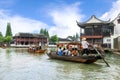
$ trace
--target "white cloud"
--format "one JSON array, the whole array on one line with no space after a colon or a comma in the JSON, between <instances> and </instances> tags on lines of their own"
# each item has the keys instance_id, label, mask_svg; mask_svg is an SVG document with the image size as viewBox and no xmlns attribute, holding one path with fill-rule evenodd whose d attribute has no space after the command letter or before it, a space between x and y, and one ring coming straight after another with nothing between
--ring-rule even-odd
<instances>
[{"instance_id":1,"label":"white cloud","mask_svg":"<svg viewBox=\"0 0 120 80\"><path fill-rule=\"evenodd\" d=\"M84 16L80 14L80 10L79 7L80 3L74 3L74 4L67 6L62 6L59 8L55 9L51 11L50 10L50 15L53 19L53 21L55 25L56 26L52 27L49 31L50 31L50 34L56 34L61 37L66 37L70 35L71 36L73 36L77 31L79 33L80 30L76 23L76 20L81 21L81 20L83 17Z\"/></svg>"},{"instance_id":2,"label":"white cloud","mask_svg":"<svg viewBox=\"0 0 120 80\"><path fill-rule=\"evenodd\" d=\"M101 19L109 19L113 20L116 16L117 18L117 16L120 12L120 0L115 1L117 2L113 2L112 7L108 12L104 13L101 17Z\"/></svg>"},{"instance_id":3,"label":"white cloud","mask_svg":"<svg viewBox=\"0 0 120 80\"><path fill-rule=\"evenodd\" d=\"M32 32L36 33L40 33L39 32L41 28L48 28L48 25L42 22L35 20L30 19L28 18L24 18L20 16L14 15L16 16L9 16L4 10L0 10L0 30L3 34L4 36L6 32L7 22L10 22L11 23L11 27L13 35L14 35L19 32L25 32L34 33Z\"/></svg>"},{"instance_id":4,"label":"white cloud","mask_svg":"<svg viewBox=\"0 0 120 80\"><path fill-rule=\"evenodd\" d=\"M12 31L13 35L14 35L19 32L27 32L31 33L36 32L34 33L39 33L40 29L42 28L46 28L49 32L50 36L57 34L59 37L63 37L72 36L78 32L78 34L80 30L78 26L77 27L76 19L77 21L81 21L81 20L84 16L80 14L80 10L79 7L80 3L73 3L75 4L64 6L66 5L59 7L61 8L56 8L51 10L49 15L52 17L53 22L54 26L50 26L43 22L27 18L22 17L18 15L11 16L9 11L1 10L0 11L0 30L3 34L4 36L6 32L7 22L10 22L11 24Z\"/></svg>"}]
</instances>

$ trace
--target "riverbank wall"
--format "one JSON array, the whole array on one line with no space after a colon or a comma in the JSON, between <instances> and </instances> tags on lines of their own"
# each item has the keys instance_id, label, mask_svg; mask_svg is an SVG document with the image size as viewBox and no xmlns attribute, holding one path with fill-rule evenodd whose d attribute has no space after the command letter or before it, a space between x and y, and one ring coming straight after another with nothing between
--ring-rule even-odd
<instances>
[{"instance_id":1,"label":"riverbank wall","mask_svg":"<svg viewBox=\"0 0 120 80\"><path fill-rule=\"evenodd\" d=\"M115 49L111 51L113 52L111 53L116 54L120 56L120 50Z\"/></svg>"},{"instance_id":2,"label":"riverbank wall","mask_svg":"<svg viewBox=\"0 0 120 80\"><path fill-rule=\"evenodd\" d=\"M120 56L120 50L118 49L104 49L105 52L108 53L116 54Z\"/></svg>"}]
</instances>

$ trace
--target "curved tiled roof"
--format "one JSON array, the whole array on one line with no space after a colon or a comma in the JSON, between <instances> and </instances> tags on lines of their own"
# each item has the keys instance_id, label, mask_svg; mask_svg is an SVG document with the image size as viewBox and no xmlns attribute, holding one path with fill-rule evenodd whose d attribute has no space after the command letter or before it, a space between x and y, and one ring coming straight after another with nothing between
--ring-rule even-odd
<instances>
[{"instance_id":1,"label":"curved tiled roof","mask_svg":"<svg viewBox=\"0 0 120 80\"><path fill-rule=\"evenodd\" d=\"M120 12L115 19L110 22L114 22L116 19L120 18Z\"/></svg>"},{"instance_id":2,"label":"curved tiled roof","mask_svg":"<svg viewBox=\"0 0 120 80\"><path fill-rule=\"evenodd\" d=\"M91 15L91 18L84 23L109 23L109 21L104 21L97 18L96 17L94 14L92 17Z\"/></svg>"},{"instance_id":3,"label":"curved tiled roof","mask_svg":"<svg viewBox=\"0 0 120 80\"><path fill-rule=\"evenodd\" d=\"M17 37L40 37L45 38L45 36L43 35L38 34L26 33L16 33L14 37L16 36Z\"/></svg>"},{"instance_id":4,"label":"curved tiled roof","mask_svg":"<svg viewBox=\"0 0 120 80\"><path fill-rule=\"evenodd\" d=\"M111 23L110 20L106 21L101 20L95 17L97 16L93 15L92 14L91 18L86 21L81 23L76 21L78 26L85 26L91 24L107 24Z\"/></svg>"}]
</instances>

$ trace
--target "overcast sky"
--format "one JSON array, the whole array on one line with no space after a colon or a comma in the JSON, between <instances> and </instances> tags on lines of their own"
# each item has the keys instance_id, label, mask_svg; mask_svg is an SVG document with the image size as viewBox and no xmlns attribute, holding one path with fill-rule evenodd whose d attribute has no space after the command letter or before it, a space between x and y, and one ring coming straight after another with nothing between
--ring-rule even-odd
<instances>
[{"instance_id":1,"label":"overcast sky","mask_svg":"<svg viewBox=\"0 0 120 80\"><path fill-rule=\"evenodd\" d=\"M42 28L46 28L49 32L50 36L55 35L55 34L59 36L57 37L62 37L73 36L77 31L79 34L79 28L76 23L76 20L80 22L83 22L89 19L92 15L96 15L96 17L101 19L102 20L114 19L120 12L120 0L0 0L0 30L4 36L6 31L7 22L10 22L11 24L11 25L13 36L17 33L19 32L38 33L39 33L40 29Z\"/></svg>"}]
</instances>

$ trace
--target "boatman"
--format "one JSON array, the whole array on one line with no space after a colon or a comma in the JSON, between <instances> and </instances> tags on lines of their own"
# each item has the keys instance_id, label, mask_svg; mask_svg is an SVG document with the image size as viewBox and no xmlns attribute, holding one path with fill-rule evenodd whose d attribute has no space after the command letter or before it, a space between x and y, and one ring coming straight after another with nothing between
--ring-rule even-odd
<instances>
[{"instance_id":1,"label":"boatman","mask_svg":"<svg viewBox=\"0 0 120 80\"><path fill-rule=\"evenodd\" d=\"M85 54L89 55L87 54L89 54L88 51L89 53L88 48L89 43L87 42L85 37L83 37L82 40L81 45L82 43L83 52L82 50L82 55Z\"/></svg>"}]
</instances>

